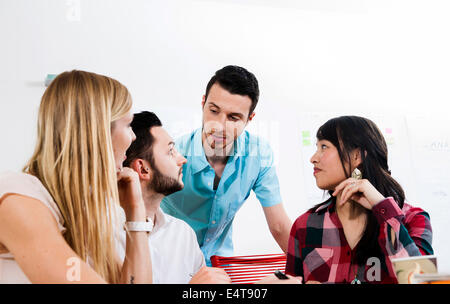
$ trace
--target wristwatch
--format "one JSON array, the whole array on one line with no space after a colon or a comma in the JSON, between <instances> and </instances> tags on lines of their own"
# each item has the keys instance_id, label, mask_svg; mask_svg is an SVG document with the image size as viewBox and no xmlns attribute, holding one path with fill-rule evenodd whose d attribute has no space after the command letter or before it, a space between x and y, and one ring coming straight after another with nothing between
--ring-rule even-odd
<instances>
[{"instance_id":1,"label":"wristwatch","mask_svg":"<svg viewBox=\"0 0 450 304\"><path fill-rule=\"evenodd\" d=\"M154 225L152 220L150 218L146 217L146 222L137 222L129 221L125 223L125 230L129 231L140 232L144 231L145 232L150 233L152 230Z\"/></svg>"}]
</instances>

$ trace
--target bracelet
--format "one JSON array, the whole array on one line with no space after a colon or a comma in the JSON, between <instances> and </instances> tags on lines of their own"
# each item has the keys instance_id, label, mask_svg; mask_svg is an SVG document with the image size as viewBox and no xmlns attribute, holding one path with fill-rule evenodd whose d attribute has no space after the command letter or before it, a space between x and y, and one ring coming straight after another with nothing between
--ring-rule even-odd
<instances>
[{"instance_id":1,"label":"bracelet","mask_svg":"<svg viewBox=\"0 0 450 304\"><path fill-rule=\"evenodd\" d=\"M152 231L153 227L153 221L147 217L146 220L146 222L126 222L124 228L129 231L140 232L144 232L142 231L149 233Z\"/></svg>"}]
</instances>

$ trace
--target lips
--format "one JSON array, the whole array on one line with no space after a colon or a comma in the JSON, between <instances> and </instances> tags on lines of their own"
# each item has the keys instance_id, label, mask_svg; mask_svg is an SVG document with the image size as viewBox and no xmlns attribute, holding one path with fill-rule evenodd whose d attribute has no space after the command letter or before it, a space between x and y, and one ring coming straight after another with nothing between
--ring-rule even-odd
<instances>
[{"instance_id":1,"label":"lips","mask_svg":"<svg viewBox=\"0 0 450 304\"><path fill-rule=\"evenodd\" d=\"M315 167L313 173L314 175L323 170L320 169Z\"/></svg>"},{"instance_id":2,"label":"lips","mask_svg":"<svg viewBox=\"0 0 450 304\"><path fill-rule=\"evenodd\" d=\"M224 142L226 139L226 137L214 135L215 134L211 134L212 139L217 142Z\"/></svg>"}]
</instances>

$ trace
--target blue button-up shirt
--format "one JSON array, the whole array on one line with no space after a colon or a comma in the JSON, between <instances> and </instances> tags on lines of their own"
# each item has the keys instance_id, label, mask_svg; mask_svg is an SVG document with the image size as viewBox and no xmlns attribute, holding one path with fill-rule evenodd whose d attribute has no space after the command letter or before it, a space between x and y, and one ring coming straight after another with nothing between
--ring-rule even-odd
<instances>
[{"instance_id":1,"label":"blue button-up shirt","mask_svg":"<svg viewBox=\"0 0 450 304\"><path fill-rule=\"evenodd\" d=\"M161 207L167 213L185 221L193 228L197 236L197 240L204 255L207 265L211 265L210 260L211 255L233 256L232 229L232 223L235 215L253 190L263 207L268 207L281 203L281 198L278 179L273 162L273 153L268 143L260 138L245 131L236 140L216 190L214 190L214 184L215 172L206 159L202 143L202 128L180 138L175 141L177 149L188 161L183 167L183 177L184 189L168 196L162 202Z\"/></svg>"}]
</instances>

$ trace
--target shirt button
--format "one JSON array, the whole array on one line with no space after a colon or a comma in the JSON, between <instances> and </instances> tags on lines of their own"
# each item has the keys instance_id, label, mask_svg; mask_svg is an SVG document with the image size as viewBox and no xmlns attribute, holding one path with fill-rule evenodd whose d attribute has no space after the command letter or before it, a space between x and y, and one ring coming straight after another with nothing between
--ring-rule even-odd
<instances>
[{"instance_id":1,"label":"shirt button","mask_svg":"<svg viewBox=\"0 0 450 304\"><path fill-rule=\"evenodd\" d=\"M386 211L383 207L380 211L381 214L385 214Z\"/></svg>"},{"instance_id":2,"label":"shirt button","mask_svg":"<svg viewBox=\"0 0 450 304\"><path fill-rule=\"evenodd\" d=\"M208 238L206 240L208 243L210 239Z\"/></svg>"},{"instance_id":3,"label":"shirt button","mask_svg":"<svg viewBox=\"0 0 450 304\"><path fill-rule=\"evenodd\" d=\"M213 219L212 224L216 224L216 220L215 222Z\"/></svg>"},{"instance_id":4,"label":"shirt button","mask_svg":"<svg viewBox=\"0 0 450 304\"><path fill-rule=\"evenodd\" d=\"M210 182L208 184L210 187L212 183Z\"/></svg>"},{"instance_id":5,"label":"shirt button","mask_svg":"<svg viewBox=\"0 0 450 304\"><path fill-rule=\"evenodd\" d=\"M347 251L347 256L351 255L350 254L350 251Z\"/></svg>"}]
</instances>

